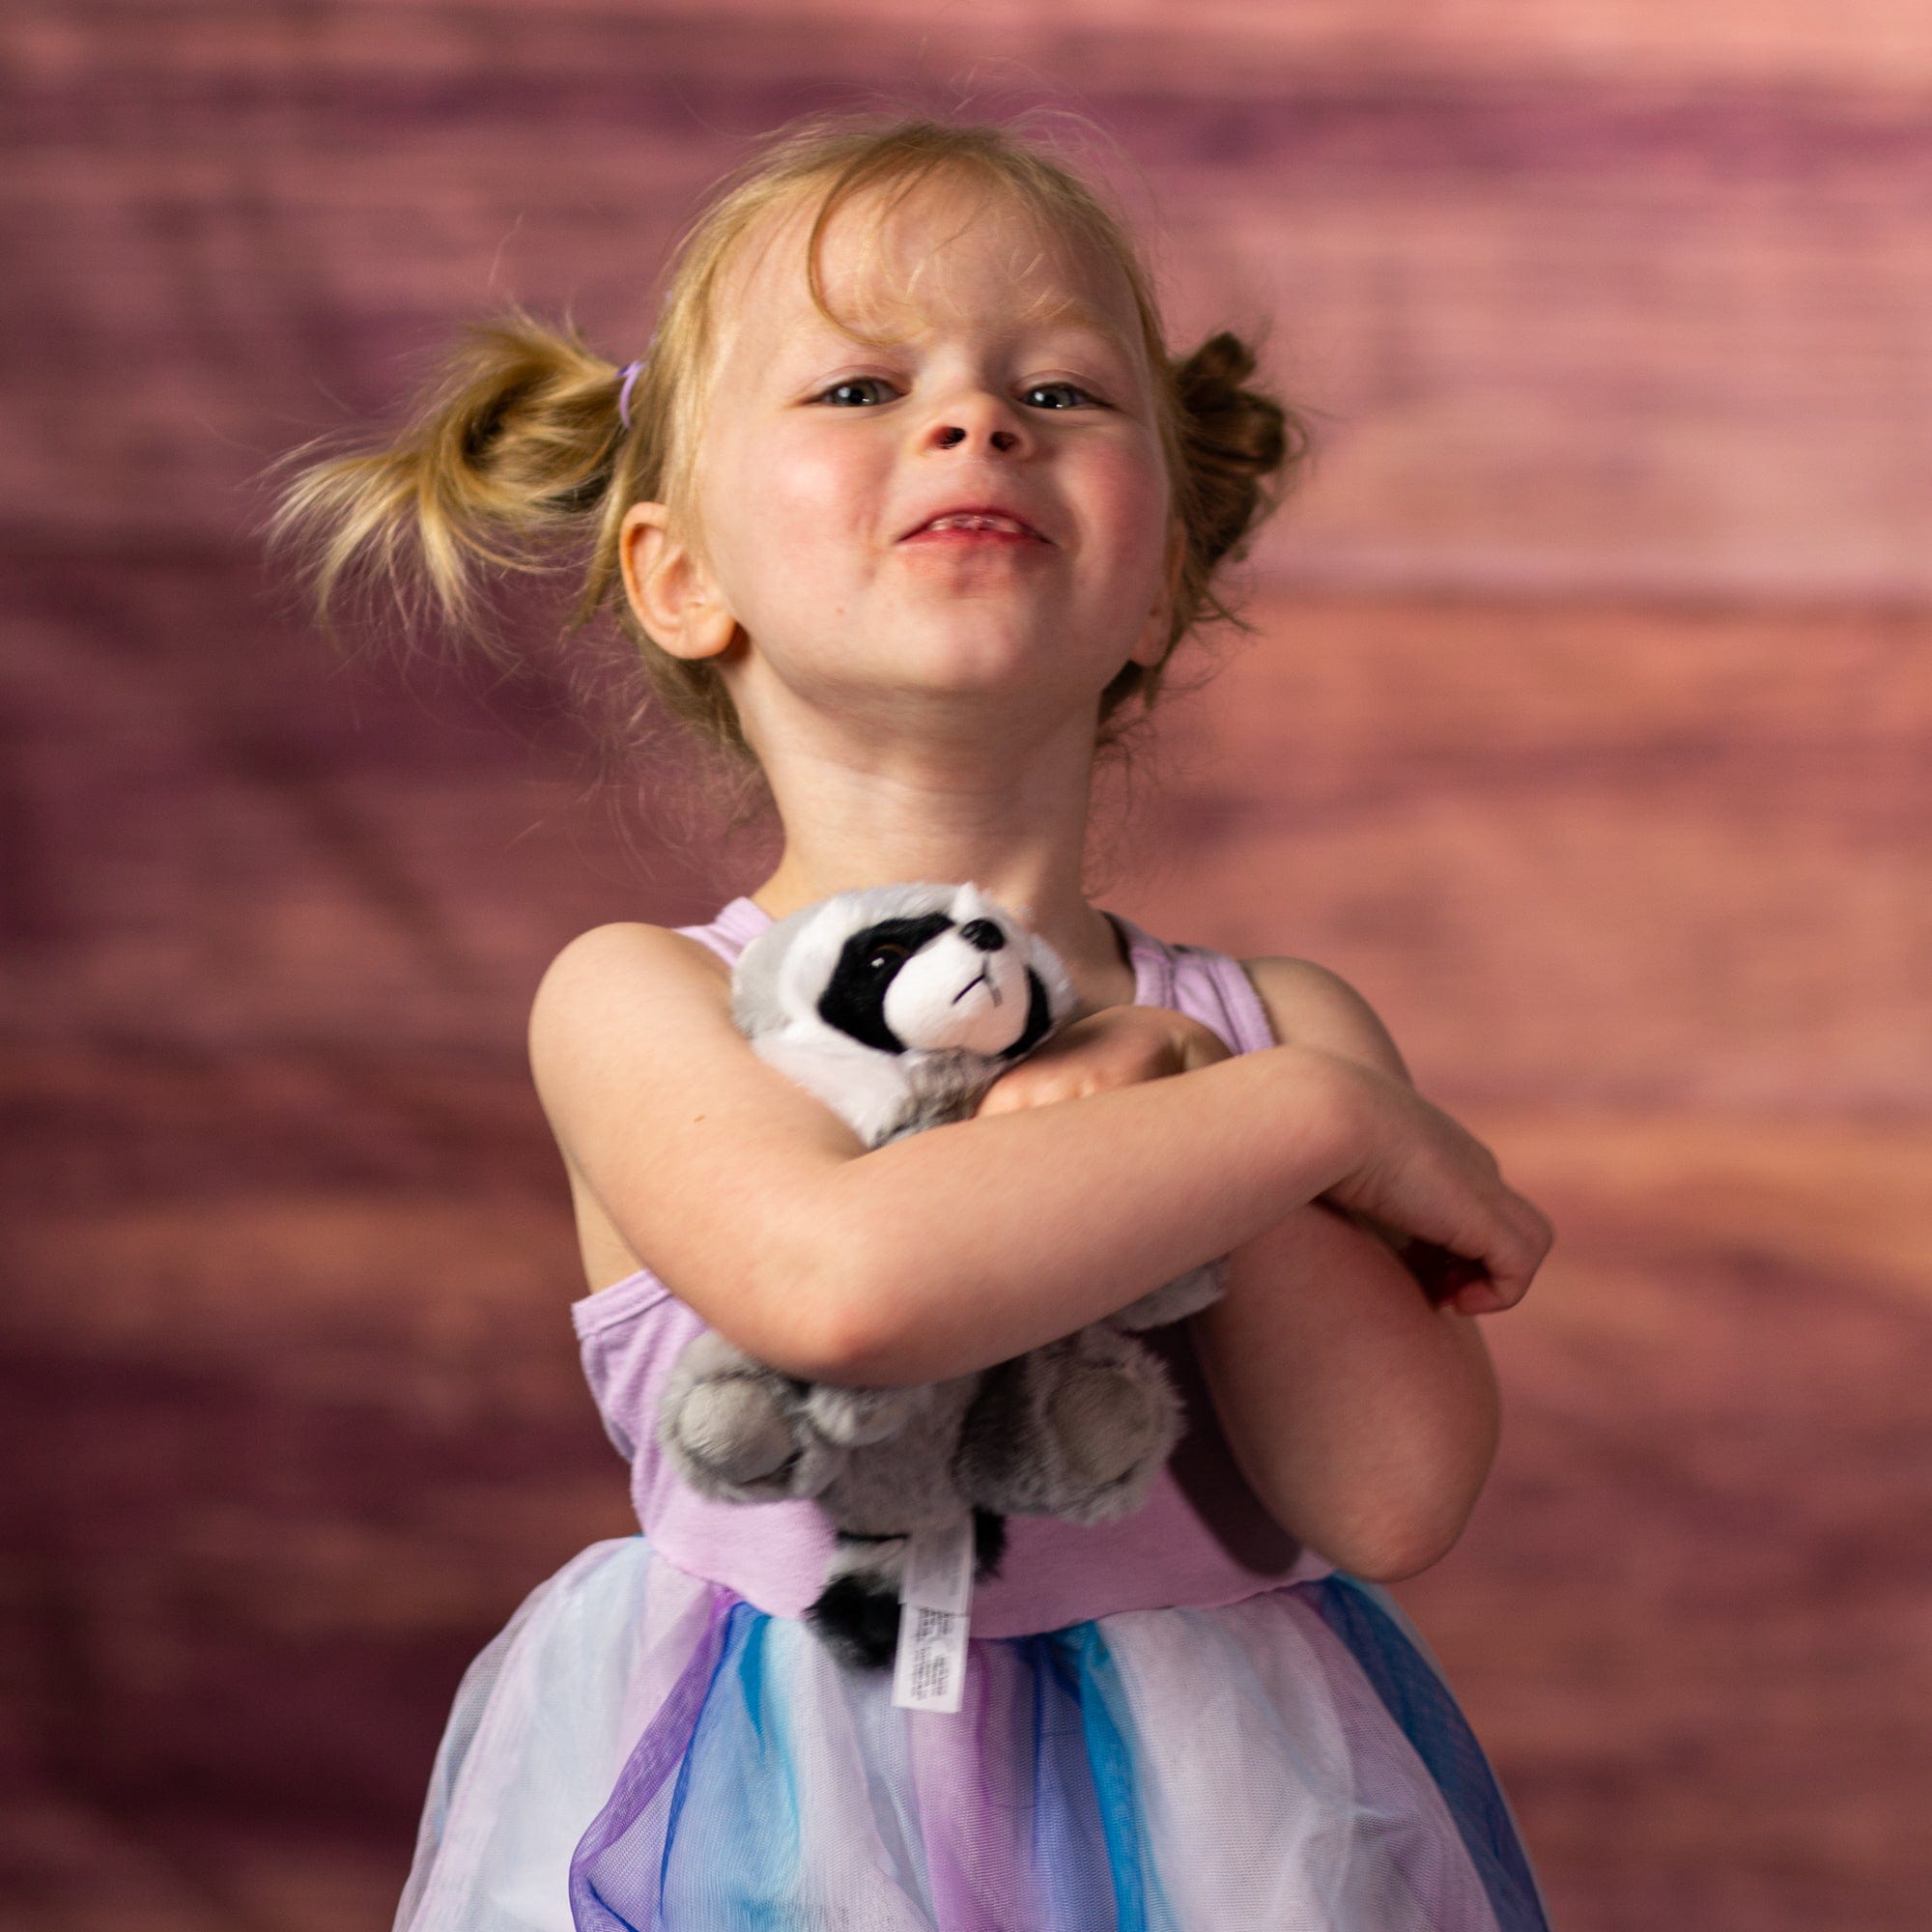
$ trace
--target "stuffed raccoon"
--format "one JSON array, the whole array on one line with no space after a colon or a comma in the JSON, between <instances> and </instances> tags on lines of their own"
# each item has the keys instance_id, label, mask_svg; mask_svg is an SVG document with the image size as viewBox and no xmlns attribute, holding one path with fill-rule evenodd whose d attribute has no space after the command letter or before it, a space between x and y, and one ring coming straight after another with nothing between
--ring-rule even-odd
<instances>
[{"instance_id":1,"label":"stuffed raccoon","mask_svg":"<svg viewBox=\"0 0 1932 1932\"><path fill-rule=\"evenodd\" d=\"M863 1388L802 1380L762 1365L708 1327L691 1340L675 1364L659 1404L658 1440L688 1481L701 1492L738 1502L812 1496L837 1524L837 1548L824 1588L808 1614L819 1635L846 1662L878 1669L894 1661L907 1539L973 1513L975 1577L997 1574L1008 1514L1057 1515L1081 1523L1107 1520L1134 1510L1180 1434L1181 1405L1157 1355L1129 1331L1179 1320L1214 1300L1224 1285L1218 1262L1155 1290L1109 1318L983 1372L915 1387ZM975 886L922 883L861 889L837 895L780 921L746 946L733 975L733 1018L758 1054L833 1107L868 1148L971 1115L996 1077L1050 1036L1070 1014L1076 995L1053 949Z\"/></svg>"}]
</instances>

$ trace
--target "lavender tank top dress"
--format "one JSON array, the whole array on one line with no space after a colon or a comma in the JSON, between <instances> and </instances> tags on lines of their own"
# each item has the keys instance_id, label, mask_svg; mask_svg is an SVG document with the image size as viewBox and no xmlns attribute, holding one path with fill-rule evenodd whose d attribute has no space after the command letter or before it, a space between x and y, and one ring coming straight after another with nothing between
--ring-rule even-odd
<instances>
[{"instance_id":1,"label":"lavender tank top dress","mask_svg":"<svg viewBox=\"0 0 1932 1932\"><path fill-rule=\"evenodd\" d=\"M1546 1912L1506 1799L1433 1658L1387 1593L1339 1572L1269 1519L1232 1461L1181 1321L1150 1333L1186 1401L1186 1434L1136 1514L1105 1525L1012 1517L999 1574L975 1585L963 1708L952 1714L893 1706L890 1676L841 1666L803 1620L834 1549L832 1526L812 1501L725 1504L686 1488L654 1443L657 1392L700 1319L644 1269L571 1304L583 1365L607 1435L629 1466L639 1534L594 1544L535 1588L464 1675L438 1752L394 1932L718 1932L743 1927L886 1932L1545 1932ZM1134 970L1135 1002L1187 1012L1242 1053L1273 1043L1264 1009L1238 962L1205 948L1163 942L1111 913ZM743 895L689 933L729 960L772 920Z\"/></svg>"}]
</instances>

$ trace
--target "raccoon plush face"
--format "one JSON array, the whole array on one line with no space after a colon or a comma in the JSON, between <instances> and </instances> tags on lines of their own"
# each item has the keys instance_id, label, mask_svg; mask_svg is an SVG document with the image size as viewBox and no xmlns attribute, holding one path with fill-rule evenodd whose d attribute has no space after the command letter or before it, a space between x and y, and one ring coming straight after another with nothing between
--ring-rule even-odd
<instances>
[{"instance_id":1,"label":"raccoon plush face","mask_svg":"<svg viewBox=\"0 0 1932 1932\"><path fill-rule=\"evenodd\" d=\"M733 977L733 1017L759 1054L831 1103L870 1146L887 1133L907 1131L909 1107L920 1110L919 1124L932 1124L939 1105L963 1113L1006 1065L1031 1051L1070 1011L1076 997L1056 954L1008 911L972 885L913 884L861 889L834 895L779 923L747 945Z\"/></svg>"},{"instance_id":2,"label":"raccoon plush face","mask_svg":"<svg viewBox=\"0 0 1932 1932\"><path fill-rule=\"evenodd\" d=\"M945 911L875 921L847 937L817 1002L818 1017L865 1044L889 1053L961 1049L1011 1059L1027 1050L1047 1025L1045 993L1036 975L1029 973L1015 933L984 913L960 922Z\"/></svg>"}]
</instances>

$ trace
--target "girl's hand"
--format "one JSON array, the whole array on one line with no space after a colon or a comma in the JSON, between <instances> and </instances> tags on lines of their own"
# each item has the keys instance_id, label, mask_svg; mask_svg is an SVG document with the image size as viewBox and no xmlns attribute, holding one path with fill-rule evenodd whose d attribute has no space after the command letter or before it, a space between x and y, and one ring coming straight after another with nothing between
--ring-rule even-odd
<instances>
[{"instance_id":1,"label":"girl's hand","mask_svg":"<svg viewBox=\"0 0 1932 1932\"><path fill-rule=\"evenodd\" d=\"M1520 1301L1554 1240L1552 1225L1532 1203L1504 1183L1492 1151L1409 1086L1352 1059L1322 1055L1343 1077L1344 1104L1356 1124L1355 1145L1366 1150L1354 1168L1321 1199L1412 1237L1395 1244L1433 1300L1450 1299L1462 1313L1492 1312Z\"/></svg>"},{"instance_id":2,"label":"girl's hand","mask_svg":"<svg viewBox=\"0 0 1932 1932\"><path fill-rule=\"evenodd\" d=\"M1023 1061L1001 1075L981 1097L975 1114L983 1116L1039 1106L1186 1071L1231 1057L1229 1048L1211 1029L1176 1010L1143 1006L1122 1006L1102 1009L1062 1029Z\"/></svg>"}]
</instances>

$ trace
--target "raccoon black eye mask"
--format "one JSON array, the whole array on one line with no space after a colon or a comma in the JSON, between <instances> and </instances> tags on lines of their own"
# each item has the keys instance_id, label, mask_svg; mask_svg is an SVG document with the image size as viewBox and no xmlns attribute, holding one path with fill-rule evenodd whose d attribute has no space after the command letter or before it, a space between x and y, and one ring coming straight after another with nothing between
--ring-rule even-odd
<instances>
[{"instance_id":1,"label":"raccoon black eye mask","mask_svg":"<svg viewBox=\"0 0 1932 1932\"><path fill-rule=\"evenodd\" d=\"M707 1327L685 1347L659 1400L658 1441L694 1489L729 1501L814 1498L838 1529L835 1556L810 1617L820 1636L847 1662L877 1669L893 1662L908 1539L973 1516L975 1577L996 1574L1009 1514L1050 1515L1090 1524L1135 1511L1181 1431L1181 1404L1158 1356L1131 1332L1179 1320L1216 1299L1223 1285L1218 1262L1164 1286L1104 1320L1007 1362L946 1382L864 1389L789 1378L758 1362ZM1013 915L973 886L919 883L862 889L838 895L781 920L746 945L733 974L732 1016L758 1054L835 1109L868 1148L972 1115L987 1086L1065 1022L1077 999L1058 955Z\"/></svg>"}]
</instances>

